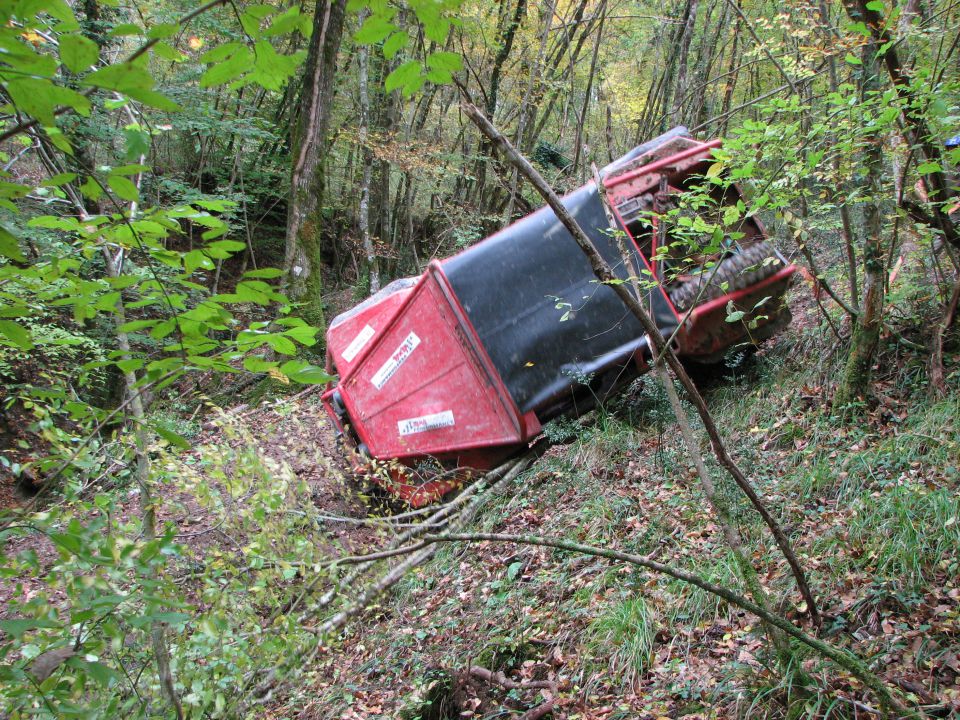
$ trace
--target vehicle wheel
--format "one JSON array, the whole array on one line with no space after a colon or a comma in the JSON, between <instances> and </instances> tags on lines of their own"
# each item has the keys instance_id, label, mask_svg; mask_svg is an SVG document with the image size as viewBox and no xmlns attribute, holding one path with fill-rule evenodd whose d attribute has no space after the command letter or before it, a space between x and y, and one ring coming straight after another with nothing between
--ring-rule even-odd
<instances>
[{"instance_id":1,"label":"vehicle wheel","mask_svg":"<svg viewBox=\"0 0 960 720\"><path fill-rule=\"evenodd\" d=\"M699 305L740 289L744 289L773 275L783 269L784 264L772 246L766 242L759 242L734 255L728 257L720 261L719 267L707 269L700 275L686 281L669 291L670 299L680 313L684 313L694 305Z\"/></svg>"}]
</instances>

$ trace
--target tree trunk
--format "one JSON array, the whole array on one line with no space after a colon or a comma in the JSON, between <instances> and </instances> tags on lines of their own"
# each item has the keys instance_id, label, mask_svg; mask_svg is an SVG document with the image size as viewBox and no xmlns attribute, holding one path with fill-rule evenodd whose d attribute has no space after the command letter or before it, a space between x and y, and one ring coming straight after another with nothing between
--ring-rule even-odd
<instances>
[{"instance_id":1,"label":"tree trunk","mask_svg":"<svg viewBox=\"0 0 960 720\"><path fill-rule=\"evenodd\" d=\"M942 151L931 130L924 115L925 102L917 96L900 61L898 46L904 46L905 40L892 37L884 19L866 0L844 0L846 10L854 22L865 22L871 32L871 46L876 49L885 48L881 55L888 75L902 103L906 134L911 146L917 148L922 159L942 168L946 166ZM931 201L929 209L920 207L912 203L903 203L914 220L928 225L940 231L946 241L960 249L960 232L944 208L944 204L951 196L949 184L942 170L925 174L924 179L930 190Z\"/></svg>"},{"instance_id":2,"label":"tree trunk","mask_svg":"<svg viewBox=\"0 0 960 720\"><path fill-rule=\"evenodd\" d=\"M358 217L358 221L363 247L366 257L369 291L372 295L380 290L379 266L370 233L370 187L373 158L368 139L369 125L368 59L369 53L368 46L361 44L358 54L359 76L359 95L360 113L359 142L361 149L363 166Z\"/></svg>"},{"instance_id":3,"label":"tree trunk","mask_svg":"<svg viewBox=\"0 0 960 720\"><path fill-rule=\"evenodd\" d=\"M322 328L325 323L321 296L322 288L321 268L323 260L322 225L320 211L325 188L323 160L326 152L326 136L334 92L333 80L343 30L346 0L318 0L315 8L313 28L306 64L299 121L293 137L293 159L286 233L285 269L286 291L292 300L302 303L301 315L307 322Z\"/></svg>"},{"instance_id":4,"label":"tree trunk","mask_svg":"<svg viewBox=\"0 0 960 720\"><path fill-rule=\"evenodd\" d=\"M600 18L591 60L587 84L577 126L573 166L573 172L577 174L584 142L584 133L587 113L589 106L603 32L607 8L606 0L603 0L600 10Z\"/></svg>"},{"instance_id":5,"label":"tree trunk","mask_svg":"<svg viewBox=\"0 0 960 720\"><path fill-rule=\"evenodd\" d=\"M870 132L864 140L868 143L865 153L866 183L870 198L864 208L864 247L863 252L864 274L862 307L856 321L846 366L834 399L835 406L839 408L867 395L870 388L871 372L879 342L883 311L885 267L882 245L882 220L880 202L881 193L880 180L883 167L883 142L878 133ZM864 46L862 53L863 71L862 92L865 98L876 92L878 85L877 46L875 41ZM857 22L857 17L852 12L851 17Z\"/></svg>"},{"instance_id":6,"label":"tree trunk","mask_svg":"<svg viewBox=\"0 0 960 720\"><path fill-rule=\"evenodd\" d=\"M683 29L678 54L678 64L674 95L674 101L671 116L671 125L678 124L683 117L682 110L687 83L688 59L691 41L694 33L699 5L698 0L691 0L687 9L687 15Z\"/></svg>"},{"instance_id":7,"label":"tree trunk","mask_svg":"<svg viewBox=\"0 0 960 720\"><path fill-rule=\"evenodd\" d=\"M527 0L517 0L513 14L506 18L499 40L499 47L492 66L489 84L489 90L486 94L485 110L488 117L494 117L498 100L500 83L503 67L511 51L516 33L526 13ZM486 174L492 147L487 139L482 137L478 153L478 159L475 174L476 179L473 195L474 202L482 208L486 185ZM506 15L507 4L505 0L501 6L501 12Z\"/></svg>"},{"instance_id":8,"label":"tree trunk","mask_svg":"<svg viewBox=\"0 0 960 720\"><path fill-rule=\"evenodd\" d=\"M535 94L539 94L539 89L543 84L543 66L550 29L552 25L555 12L555 0L550 0L544 8L540 35L538 52L535 63L530 69L526 91L521 101L517 130L515 136L515 141L518 147L523 147L528 125L532 119L534 109L531 101ZM504 213L503 222L504 227L512 221L518 189L518 171L514 168L511 173L510 190L506 209Z\"/></svg>"}]
</instances>

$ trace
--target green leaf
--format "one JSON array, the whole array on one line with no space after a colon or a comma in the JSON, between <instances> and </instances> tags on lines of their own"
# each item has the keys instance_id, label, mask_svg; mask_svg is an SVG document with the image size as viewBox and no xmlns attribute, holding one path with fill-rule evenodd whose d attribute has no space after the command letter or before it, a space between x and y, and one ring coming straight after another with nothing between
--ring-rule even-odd
<instances>
[{"instance_id":1,"label":"green leaf","mask_svg":"<svg viewBox=\"0 0 960 720\"><path fill-rule=\"evenodd\" d=\"M382 49L383 55L388 59L393 59L400 50L408 45L409 41L409 36L405 31L401 30L392 34L385 42Z\"/></svg>"},{"instance_id":2,"label":"green leaf","mask_svg":"<svg viewBox=\"0 0 960 720\"><path fill-rule=\"evenodd\" d=\"M115 36L136 35L140 35L142 31L140 27L131 23L122 23L117 25L111 30L109 34Z\"/></svg>"},{"instance_id":3,"label":"green leaf","mask_svg":"<svg viewBox=\"0 0 960 720\"><path fill-rule=\"evenodd\" d=\"M166 623L172 626L182 625L191 619L191 615L185 613L171 612L156 612L143 616L151 622L159 622Z\"/></svg>"},{"instance_id":4,"label":"green leaf","mask_svg":"<svg viewBox=\"0 0 960 720\"><path fill-rule=\"evenodd\" d=\"M150 170L149 166L141 164L131 164L114 167L110 170L110 175L122 175L126 176L135 175Z\"/></svg>"},{"instance_id":5,"label":"green leaf","mask_svg":"<svg viewBox=\"0 0 960 720\"><path fill-rule=\"evenodd\" d=\"M859 34L865 37L871 37L872 33L865 23L861 21L852 23L847 27L848 31Z\"/></svg>"},{"instance_id":6,"label":"green leaf","mask_svg":"<svg viewBox=\"0 0 960 720\"><path fill-rule=\"evenodd\" d=\"M66 34L59 37L59 52L61 60L65 66L73 72L78 73L88 70L99 62L99 48L95 42L79 33Z\"/></svg>"},{"instance_id":7,"label":"green leaf","mask_svg":"<svg viewBox=\"0 0 960 720\"><path fill-rule=\"evenodd\" d=\"M157 42L153 48L153 53L158 57L174 62L183 62L188 57L174 47L167 43L163 42Z\"/></svg>"},{"instance_id":8,"label":"green leaf","mask_svg":"<svg viewBox=\"0 0 960 720\"><path fill-rule=\"evenodd\" d=\"M250 372L265 372L277 365L276 362L267 361L257 356L249 356L244 358L243 365L246 370Z\"/></svg>"},{"instance_id":9,"label":"green leaf","mask_svg":"<svg viewBox=\"0 0 960 720\"><path fill-rule=\"evenodd\" d=\"M433 52L427 58L427 66L434 69L455 72L462 69L462 59L459 54L451 52Z\"/></svg>"},{"instance_id":10,"label":"green leaf","mask_svg":"<svg viewBox=\"0 0 960 720\"><path fill-rule=\"evenodd\" d=\"M265 339L272 349L279 353L287 355L292 355L296 354L296 345L289 339L281 335L269 335L265 337Z\"/></svg>"},{"instance_id":11,"label":"green leaf","mask_svg":"<svg viewBox=\"0 0 960 720\"><path fill-rule=\"evenodd\" d=\"M38 216L31 219L27 224L30 227L37 227L68 231L75 231L81 229L81 225L78 218L54 216Z\"/></svg>"},{"instance_id":12,"label":"green leaf","mask_svg":"<svg viewBox=\"0 0 960 720\"><path fill-rule=\"evenodd\" d=\"M917 167L917 172L922 175L933 174L931 173L942 172L943 169L941 165L935 162L924 162Z\"/></svg>"},{"instance_id":13,"label":"green leaf","mask_svg":"<svg viewBox=\"0 0 960 720\"><path fill-rule=\"evenodd\" d=\"M330 381L334 378L322 368L302 361L292 360L281 365L279 369L283 373L292 381L304 384L323 384Z\"/></svg>"},{"instance_id":14,"label":"green leaf","mask_svg":"<svg viewBox=\"0 0 960 720\"><path fill-rule=\"evenodd\" d=\"M129 127L123 129L123 138L126 144L126 156L127 160L134 160L150 152L150 134L138 128Z\"/></svg>"},{"instance_id":15,"label":"green leaf","mask_svg":"<svg viewBox=\"0 0 960 720\"><path fill-rule=\"evenodd\" d=\"M200 61L204 63L219 63L231 57L236 53L240 52L247 47L240 42L229 42L205 52L200 58Z\"/></svg>"},{"instance_id":16,"label":"green leaf","mask_svg":"<svg viewBox=\"0 0 960 720\"><path fill-rule=\"evenodd\" d=\"M83 661L84 668L87 672L97 683L103 687L107 687L113 681L119 677L114 670L99 662L93 662Z\"/></svg>"},{"instance_id":17,"label":"green leaf","mask_svg":"<svg viewBox=\"0 0 960 720\"><path fill-rule=\"evenodd\" d=\"M68 106L84 116L90 115L90 101L80 93L57 85L48 80L29 78L19 78L6 82L6 88L13 102L20 111L30 115L38 120L44 125L51 126L55 125L55 111L60 106Z\"/></svg>"},{"instance_id":18,"label":"green leaf","mask_svg":"<svg viewBox=\"0 0 960 720\"><path fill-rule=\"evenodd\" d=\"M214 270L214 262L201 250L191 250L183 256L184 268L187 273L191 273L200 268L210 270Z\"/></svg>"},{"instance_id":19,"label":"green leaf","mask_svg":"<svg viewBox=\"0 0 960 720\"><path fill-rule=\"evenodd\" d=\"M871 2L866 3L865 7L869 10L871 10L879 13L883 13L885 9L882 0L871 0Z\"/></svg>"},{"instance_id":20,"label":"green leaf","mask_svg":"<svg viewBox=\"0 0 960 720\"><path fill-rule=\"evenodd\" d=\"M126 94L134 97L133 93L139 90L150 90L154 84L153 78L147 70L133 63L126 62L107 66L96 71L85 77L83 81L84 84L104 88Z\"/></svg>"},{"instance_id":21,"label":"green leaf","mask_svg":"<svg viewBox=\"0 0 960 720\"><path fill-rule=\"evenodd\" d=\"M311 346L316 343L316 335L318 332L318 328L306 325L291 328L282 334L292 338L305 345Z\"/></svg>"},{"instance_id":22,"label":"green leaf","mask_svg":"<svg viewBox=\"0 0 960 720\"><path fill-rule=\"evenodd\" d=\"M40 186L43 187L56 187L70 182L77 178L77 174L68 172L66 173L59 173L42 182Z\"/></svg>"},{"instance_id":23,"label":"green leaf","mask_svg":"<svg viewBox=\"0 0 960 720\"><path fill-rule=\"evenodd\" d=\"M452 82L452 74L450 71L437 69L432 69L427 72L425 78L429 81L438 85L448 84ZM408 94L412 94L413 90L408 90L405 85L404 92Z\"/></svg>"},{"instance_id":24,"label":"green leaf","mask_svg":"<svg viewBox=\"0 0 960 720\"><path fill-rule=\"evenodd\" d=\"M355 43L364 44L373 44L382 41L392 33L398 30L397 26L390 22L380 15L370 15L366 20L354 36Z\"/></svg>"},{"instance_id":25,"label":"green leaf","mask_svg":"<svg viewBox=\"0 0 960 720\"><path fill-rule=\"evenodd\" d=\"M99 183L96 182L93 177L88 177L83 184L79 188L82 194L87 198L93 201L99 200L103 193L103 190Z\"/></svg>"},{"instance_id":26,"label":"green leaf","mask_svg":"<svg viewBox=\"0 0 960 720\"><path fill-rule=\"evenodd\" d=\"M65 550L69 553L75 555L79 555L83 553L83 543L80 537L70 533L51 533L49 536L53 543Z\"/></svg>"},{"instance_id":27,"label":"green leaf","mask_svg":"<svg viewBox=\"0 0 960 720\"><path fill-rule=\"evenodd\" d=\"M244 81L248 83L255 83L268 90L281 90L286 83L306 56L306 52L302 51L289 55L278 54L268 40L259 40L255 46L255 59L253 69Z\"/></svg>"},{"instance_id":28,"label":"green leaf","mask_svg":"<svg viewBox=\"0 0 960 720\"><path fill-rule=\"evenodd\" d=\"M862 60L850 53L845 54L845 61L850 64L855 65L862 65Z\"/></svg>"},{"instance_id":29,"label":"green leaf","mask_svg":"<svg viewBox=\"0 0 960 720\"><path fill-rule=\"evenodd\" d=\"M124 177L116 175L110 175L107 179L107 183L117 196L126 201L137 201L139 198L139 192L135 184L128 179Z\"/></svg>"},{"instance_id":30,"label":"green leaf","mask_svg":"<svg viewBox=\"0 0 960 720\"><path fill-rule=\"evenodd\" d=\"M137 358L128 358L126 359L120 360L115 363L117 367L121 372L126 373L134 372L142 368L144 365L143 359Z\"/></svg>"},{"instance_id":31,"label":"green leaf","mask_svg":"<svg viewBox=\"0 0 960 720\"><path fill-rule=\"evenodd\" d=\"M34 345L32 341L30 332L19 324L11 320L0 320L0 335L4 335L11 344L20 349L25 351L33 349Z\"/></svg>"},{"instance_id":32,"label":"green leaf","mask_svg":"<svg viewBox=\"0 0 960 720\"><path fill-rule=\"evenodd\" d=\"M243 13L240 17L241 28L250 38L257 39L263 36L260 29L260 22L261 18L254 14L248 11Z\"/></svg>"},{"instance_id":33,"label":"green leaf","mask_svg":"<svg viewBox=\"0 0 960 720\"><path fill-rule=\"evenodd\" d=\"M289 33L299 28L302 34L310 27L305 18L300 12L298 7L294 5L274 19L269 26L262 34L267 37Z\"/></svg>"},{"instance_id":34,"label":"green leaf","mask_svg":"<svg viewBox=\"0 0 960 720\"><path fill-rule=\"evenodd\" d=\"M223 212L238 206L237 202L224 199L198 199L193 201L193 205L210 211Z\"/></svg>"},{"instance_id":35,"label":"green leaf","mask_svg":"<svg viewBox=\"0 0 960 720\"><path fill-rule=\"evenodd\" d=\"M152 427L158 435L172 445L181 449L188 450L191 446L188 440L180 435L168 429L155 425Z\"/></svg>"},{"instance_id":36,"label":"green leaf","mask_svg":"<svg viewBox=\"0 0 960 720\"><path fill-rule=\"evenodd\" d=\"M743 311L735 310L736 311L729 312L726 318L726 322L731 323L738 322L747 314Z\"/></svg>"},{"instance_id":37,"label":"green leaf","mask_svg":"<svg viewBox=\"0 0 960 720\"><path fill-rule=\"evenodd\" d=\"M0 256L14 260L18 262L25 262L25 258L20 249L17 238L8 230L2 225L0 225Z\"/></svg>"},{"instance_id":38,"label":"green leaf","mask_svg":"<svg viewBox=\"0 0 960 720\"><path fill-rule=\"evenodd\" d=\"M20 637L26 632L38 628L58 628L59 624L51 620L42 618L40 619L10 619L0 621L0 628L6 633L15 637Z\"/></svg>"},{"instance_id":39,"label":"green leaf","mask_svg":"<svg viewBox=\"0 0 960 720\"><path fill-rule=\"evenodd\" d=\"M228 83L239 77L249 69L252 58L252 52L246 47L230 56L227 60L218 62L208 69L200 79L200 86L205 88Z\"/></svg>"},{"instance_id":40,"label":"green leaf","mask_svg":"<svg viewBox=\"0 0 960 720\"><path fill-rule=\"evenodd\" d=\"M242 277L249 278L271 279L280 277L284 274L283 270L276 268L260 268L262 269L251 270L244 273Z\"/></svg>"},{"instance_id":41,"label":"green leaf","mask_svg":"<svg viewBox=\"0 0 960 720\"><path fill-rule=\"evenodd\" d=\"M182 110L181 106L161 93L148 89L132 88L123 93L131 98L141 103L165 112L178 112Z\"/></svg>"},{"instance_id":42,"label":"green leaf","mask_svg":"<svg viewBox=\"0 0 960 720\"><path fill-rule=\"evenodd\" d=\"M450 22L445 19L440 19L439 21L424 26L425 34L428 39L438 43L443 43L445 41L450 29Z\"/></svg>"},{"instance_id":43,"label":"green leaf","mask_svg":"<svg viewBox=\"0 0 960 720\"><path fill-rule=\"evenodd\" d=\"M118 328L121 332L129 333L134 332L155 326L160 321L156 319L150 319L146 320L138 320L125 323Z\"/></svg>"},{"instance_id":44,"label":"green leaf","mask_svg":"<svg viewBox=\"0 0 960 720\"><path fill-rule=\"evenodd\" d=\"M415 60L411 60L402 64L392 71L385 79L385 89L388 93L402 87L406 87L416 80L420 78L421 66L419 62Z\"/></svg>"},{"instance_id":45,"label":"green leaf","mask_svg":"<svg viewBox=\"0 0 960 720\"><path fill-rule=\"evenodd\" d=\"M176 23L160 23L150 28L147 33L147 37L151 39L165 39L171 37L181 30L180 25Z\"/></svg>"},{"instance_id":46,"label":"green leaf","mask_svg":"<svg viewBox=\"0 0 960 720\"><path fill-rule=\"evenodd\" d=\"M240 302L251 302L262 305L268 305L270 302L270 295L259 288L253 285L249 282L241 282L237 284L235 292ZM266 286L269 291L269 286Z\"/></svg>"},{"instance_id":47,"label":"green leaf","mask_svg":"<svg viewBox=\"0 0 960 720\"><path fill-rule=\"evenodd\" d=\"M225 259L231 256L232 254L246 250L246 243L232 240L220 240L215 242L208 244L205 249L210 256L217 259Z\"/></svg>"}]
</instances>

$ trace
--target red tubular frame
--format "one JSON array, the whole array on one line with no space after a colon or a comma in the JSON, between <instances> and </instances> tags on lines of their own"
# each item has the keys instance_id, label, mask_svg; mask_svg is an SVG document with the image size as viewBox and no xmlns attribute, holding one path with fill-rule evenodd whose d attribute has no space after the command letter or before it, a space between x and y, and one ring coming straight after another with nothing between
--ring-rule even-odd
<instances>
[{"instance_id":1,"label":"red tubular frame","mask_svg":"<svg viewBox=\"0 0 960 720\"><path fill-rule=\"evenodd\" d=\"M694 147L689 148L680 152L623 174L612 177L604 180L604 187L612 188L646 174L654 172L713 148L719 147L722 143L722 139L716 139L705 143L699 143Z\"/></svg>"}]
</instances>

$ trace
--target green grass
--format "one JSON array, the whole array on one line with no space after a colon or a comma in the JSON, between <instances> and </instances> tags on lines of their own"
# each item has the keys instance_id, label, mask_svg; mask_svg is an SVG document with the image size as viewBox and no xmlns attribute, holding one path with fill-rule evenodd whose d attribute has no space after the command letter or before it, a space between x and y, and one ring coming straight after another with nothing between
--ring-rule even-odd
<instances>
[{"instance_id":1,"label":"green grass","mask_svg":"<svg viewBox=\"0 0 960 720\"><path fill-rule=\"evenodd\" d=\"M930 490L920 487L897 486L864 497L856 508L857 512L847 525L847 545L863 552L853 561L880 581L892 581L904 589L914 590L931 580L934 572L943 570L956 577L960 555L960 500L953 490L942 489Z\"/></svg>"},{"instance_id":2,"label":"green grass","mask_svg":"<svg viewBox=\"0 0 960 720\"><path fill-rule=\"evenodd\" d=\"M588 627L587 646L595 662L601 663L606 659L607 668L612 676L619 679L624 686L633 686L649 667L652 661L657 631L657 618L642 597L630 597L615 602L604 610Z\"/></svg>"},{"instance_id":3,"label":"green grass","mask_svg":"<svg viewBox=\"0 0 960 720\"><path fill-rule=\"evenodd\" d=\"M668 616L670 625L681 624L695 627L714 620L723 614L726 604L724 600L699 588L677 580L671 580L666 583L666 590L672 598ZM711 583L722 586L735 588L739 585L738 572L734 558L729 553L725 553L721 559L703 563L706 558L694 559L692 570Z\"/></svg>"}]
</instances>

